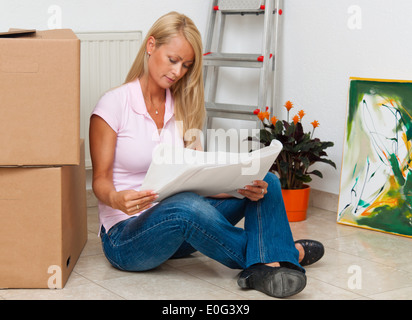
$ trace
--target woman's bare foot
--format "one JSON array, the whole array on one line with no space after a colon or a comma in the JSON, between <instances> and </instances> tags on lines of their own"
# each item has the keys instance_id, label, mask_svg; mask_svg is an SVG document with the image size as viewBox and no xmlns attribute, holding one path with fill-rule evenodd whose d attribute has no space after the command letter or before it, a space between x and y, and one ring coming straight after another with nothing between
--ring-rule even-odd
<instances>
[{"instance_id":1,"label":"woman's bare foot","mask_svg":"<svg viewBox=\"0 0 412 320\"><path fill-rule=\"evenodd\" d=\"M271 267L280 267L280 263L278 262L274 262L270 263L264 264Z\"/></svg>"},{"instance_id":2,"label":"woman's bare foot","mask_svg":"<svg viewBox=\"0 0 412 320\"><path fill-rule=\"evenodd\" d=\"M299 262L301 262L305 254L305 252L303 246L299 243L295 243L295 246L296 248L299 252ZM273 262L271 263L266 263L265 265L272 267L280 267L280 263L278 262Z\"/></svg>"},{"instance_id":3,"label":"woman's bare foot","mask_svg":"<svg viewBox=\"0 0 412 320\"><path fill-rule=\"evenodd\" d=\"M303 246L299 243L295 243L295 246L296 248L299 252L299 263L303 260L305 253Z\"/></svg>"}]
</instances>

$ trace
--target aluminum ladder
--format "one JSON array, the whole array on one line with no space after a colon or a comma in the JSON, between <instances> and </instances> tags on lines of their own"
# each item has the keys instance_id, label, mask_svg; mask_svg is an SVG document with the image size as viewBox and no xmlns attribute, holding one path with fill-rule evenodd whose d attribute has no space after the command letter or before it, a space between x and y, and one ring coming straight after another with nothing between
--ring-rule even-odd
<instances>
[{"instance_id":1,"label":"aluminum ladder","mask_svg":"<svg viewBox=\"0 0 412 320\"><path fill-rule=\"evenodd\" d=\"M276 98L276 70L279 21L279 16L282 15L281 4L281 0L213 0L212 7L212 11L209 17L209 21L203 59L204 71L205 97L205 104L207 115L205 126L206 130L211 128L213 117L243 120L257 121L256 115L252 112L257 108L262 110L269 106L269 111L272 115L276 108L275 104ZM229 104L224 104L215 102L219 69L220 67L253 68L260 68L259 83L258 104L254 106L249 105ZM222 40L224 31L226 15L239 15L243 16L247 14L254 14L264 16L263 28L262 47L255 50L261 54L228 53L222 53ZM205 148L207 148L207 143L205 138Z\"/></svg>"}]
</instances>

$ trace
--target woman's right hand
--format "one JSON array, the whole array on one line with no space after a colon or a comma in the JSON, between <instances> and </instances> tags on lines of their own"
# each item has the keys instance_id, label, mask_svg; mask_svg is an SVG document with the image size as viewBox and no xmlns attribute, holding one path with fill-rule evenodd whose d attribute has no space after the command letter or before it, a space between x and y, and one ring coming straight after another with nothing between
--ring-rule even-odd
<instances>
[{"instance_id":1,"label":"woman's right hand","mask_svg":"<svg viewBox=\"0 0 412 320\"><path fill-rule=\"evenodd\" d=\"M126 191L115 191L111 192L110 197L111 206L115 209L120 210L128 215L133 215L150 208L153 204L154 200L158 198L158 194L153 191L148 190L146 191L124 190Z\"/></svg>"}]
</instances>

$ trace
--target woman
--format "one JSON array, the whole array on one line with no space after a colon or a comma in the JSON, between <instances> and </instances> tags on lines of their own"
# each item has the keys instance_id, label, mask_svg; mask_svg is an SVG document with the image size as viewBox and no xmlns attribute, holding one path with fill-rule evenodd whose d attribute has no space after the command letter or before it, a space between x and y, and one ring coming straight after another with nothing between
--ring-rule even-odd
<instances>
[{"instance_id":1,"label":"woman","mask_svg":"<svg viewBox=\"0 0 412 320\"><path fill-rule=\"evenodd\" d=\"M154 205L157 196L152 190L139 190L151 162L152 150L161 142L200 149L198 140L182 139L190 129L202 129L205 114L202 72L202 43L200 33L189 18L174 11L160 18L149 31L124 84L106 93L97 104L90 121L90 144L93 167L93 189L99 201L100 234L105 255L112 265L119 269L131 271L142 271L155 268L170 258L184 257L197 250L231 268L244 269L237 283L243 288L253 288L275 297L286 297L300 292L306 286L306 277L302 265L318 260L323 254L321 243L313 241L294 243L284 209L279 182L273 174L268 174L263 181L256 181L238 192L246 197L242 200L223 194L205 198L190 192L176 194ZM233 227L245 216L245 229Z\"/></svg>"}]
</instances>

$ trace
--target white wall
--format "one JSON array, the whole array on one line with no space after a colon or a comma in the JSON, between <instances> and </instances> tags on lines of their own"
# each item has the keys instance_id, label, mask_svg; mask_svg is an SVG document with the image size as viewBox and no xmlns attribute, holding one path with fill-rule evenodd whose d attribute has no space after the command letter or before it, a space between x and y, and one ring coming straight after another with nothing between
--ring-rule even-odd
<instances>
[{"instance_id":1,"label":"white wall","mask_svg":"<svg viewBox=\"0 0 412 320\"><path fill-rule=\"evenodd\" d=\"M410 16L412 9L412 2L408 0L285 0L284 9L281 60L281 101L292 100L298 108L302 108L307 112L306 119L308 126L312 119L318 119L321 125L315 133L319 138L335 142L335 147L329 151L329 155L337 163L338 171L326 165L319 165L319 169L325 174L323 179L315 178L311 185L316 189L338 194L348 92L348 80L351 76L388 79L403 79L412 80L412 20ZM353 20L354 14L347 11L354 4L361 10L361 29L348 28L356 26Z\"/></svg>"},{"instance_id":2,"label":"white wall","mask_svg":"<svg viewBox=\"0 0 412 320\"><path fill-rule=\"evenodd\" d=\"M10 26L22 28L35 28L40 30L49 28L49 24L53 24L55 6L61 7L61 20L62 28L69 28L76 32L83 31L114 31L137 30L142 31L144 35L155 20L162 15L170 11L176 11L184 13L191 17L200 29L204 31L207 21L207 14L211 3L207 0L177 0L173 1L167 0L34 0L1 0L0 23L0 30L6 31Z\"/></svg>"},{"instance_id":3,"label":"white wall","mask_svg":"<svg viewBox=\"0 0 412 320\"><path fill-rule=\"evenodd\" d=\"M320 139L335 141L335 147L329 150L329 155L337 163L338 171L324 165L317 166L325 174L323 179L315 178L311 185L316 189L338 194L345 122L349 76L376 78L401 79L412 79L412 64L410 59L412 50L412 20L410 16L412 9L412 0L284 0L282 20L282 31L279 67L281 83L279 101L283 103L287 100L293 101L298 109L303 109L307 112L305 127L309 129L309 123L315 119L321 124L315 133ZM6 31L9 27L47 29L60 21L54 19L61 9L61 28L72 28L75 32L84 31L141 30L145 34L151 25L160 15L173 10L185 13L193 19L204 37L211 1L207 0L70 0L1 0L0 31ZM224 50L233 51L258 52L254 49L259 45L261 23L257 17L246 17L245 19L233 18L228 25L228 35L225 39ZM253 85L245 85L238 79L243 78L250 79L256 86L257 74L240 70L233 74L222 74L223 78L233 84L226 90L218 93L218 98L222 101L240 101L253 104L256 99L251 94L255 91ZM357 12L348 13L348 9L354 5L360 11L361 25L357 25L353 15ZM278 116L284 116L283 109L280 108ZM231 122L229 126L243 126ZM240 31L241 37L236 37Z\"/></svg>"}]
</instances>

